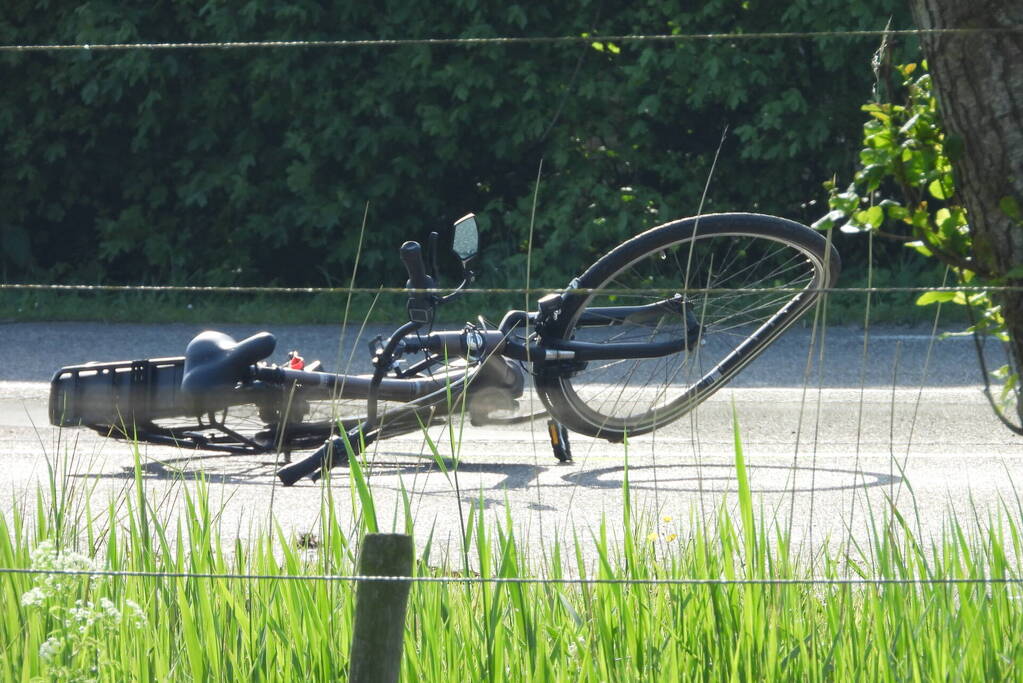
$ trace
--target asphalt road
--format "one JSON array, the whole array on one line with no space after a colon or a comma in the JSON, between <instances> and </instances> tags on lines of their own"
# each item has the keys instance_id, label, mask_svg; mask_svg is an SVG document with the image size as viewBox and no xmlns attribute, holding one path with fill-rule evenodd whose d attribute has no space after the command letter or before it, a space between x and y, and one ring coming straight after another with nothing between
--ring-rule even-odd
<instances>
[{"instance_id":1,"label":"asphalt road","mask_svg":"<svg viewBox=\"0 0 1023 683\"><path fill-rule=\"evenodd\" d=\"M574 436L574 464L558 465L552 456L543 424L477 428L468 427L454 440L440 426L431 431L446 467L437 464L420 434L377 443L369 455L371 480L382 527L401 526L402 491L407 491L420 542L433 533L435 552L457 553L461 526L474 504L503 520L507 506L519 535L539 557L554 536L587 538L604 517L614 529L622 515L622 485L627 457L634 506L650 513L651 531L684 534L693 514L711 516L723 506L732 511L737 504L732 419L736 415L759 511L793 531L795 542L809 548L867 533L866 516L886 514L890 499L926 534L939 531L949 512L985 511L1015 496L1015 482L1023 482L1023 441L998 424L982 395L976 357L968 339L934 340L927 329L873 328L865 341L863 330L832 327L812 348L809 330L794 329L697 411L655 434L635 439L626 447ZM56 462L75 486L88 484L101 499L130 485L134 459L132 446L81 430L56 430L46 422L47 381L58 366L71 363L179 355L199 328L183 325L32 324L0 324L0 453L8 502L23 500ZM247 534L268 524L272 514L287 532L315 534L324 496L322 486L307 482L286 490L275 484L273 456L222 456L144 445L140 447L146 484L170 513L180 502L179 490L201 475L209 481L225 534ZM279 340L277 362L292 348L333 368L347 367L350 349L360 350L352 370L365 370L364 342L350 329L342 345L338 327L274 328ZM344 469L334 481L338 513L347 521L355 518ZM220 327L238 338L259 330L249 325Z\"/></svg>"}]
</instances>

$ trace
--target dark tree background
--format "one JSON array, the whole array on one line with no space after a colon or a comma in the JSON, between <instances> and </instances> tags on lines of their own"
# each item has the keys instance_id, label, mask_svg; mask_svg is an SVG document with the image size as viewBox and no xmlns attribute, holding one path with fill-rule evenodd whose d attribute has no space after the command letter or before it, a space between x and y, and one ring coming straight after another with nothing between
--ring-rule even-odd
<instances>
[{"instance_id":1,"label":"dark tree background","mask_svg":"<svg viewBox=\"0 0 1023 683\"><path fill-rule=\"evenodd\" d=\"M722 132L729 128L705 210L759 210L812 222L823 210L805 204L822 197L821 180L852 170L861 118L859 106L871 89L870 59L876 39L807 39L506 45L33 52L0 54L0 280L11 282L322 285L347 283L365 207L369 207L362 285L399 281L394 247L407 237L420 237L470 210L481 213L491 284L518 285L525 275L525 248L537 168L543 159L532 280L556 286L608 248L648 226L696 212ZM6 0L0 8L0 44L14 44L589 35L880 29L892 15L896 27L909 26L908 11L898 0L765 2L736 0L493 4L464 0L441 3L268 2L214 3L186 0L135 5L105 0L84 3Z\"/></svg>"}]
</instances>

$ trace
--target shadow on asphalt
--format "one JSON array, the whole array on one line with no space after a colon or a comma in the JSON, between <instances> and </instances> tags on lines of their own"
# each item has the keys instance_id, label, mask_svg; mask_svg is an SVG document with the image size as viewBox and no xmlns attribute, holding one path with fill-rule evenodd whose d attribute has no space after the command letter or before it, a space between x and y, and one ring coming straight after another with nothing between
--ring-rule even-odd
<instances>
[{"instance_id":1,"label":"shadow on asphalt","mask_svg":"<svg viewBox=\"0 0 1023 683\"><path fill-rule=\"evenodd\" d=\"M541 465L458 462L446 457L439 463L431 457L411 456L410 459L373 461L366 471L379 487L399 489L402 483L387 481L396 476L402 481L432 475L450 480L456 471L461 476L481 475L488 477L485 484L476 477L461 490L477 492L465 500L478 500L480 491L575 488L602 490L621 489L626 475L626 465L581 470L574 463ZM270 458L224 454L201 454L163 459L151 459L141 464L141 477L146 480L204 481L217 484L270 486L279 484L274 476L275 469L280 463ZM876 472L834 467L746 464L747 473L752 493L817 493L900 485L904 479L893 472ZM657 491L663 493L736 493L738 488L734 465L729 464L668 464L628 466L629 488L633 491ZM136 474L133 466L111 473L82 473L77 476L132 480ZM429 490L416 492L432 495L437 493L450 494L455 488L453 480L448 491ZM305 480L298 485L302 488L319 487L318 483ZM344 466L334 469L333 476L347 477ZM484 498L483 504L504 503ZM540 477L551 471L556 477Z\"/></svg>"}]
</instances>

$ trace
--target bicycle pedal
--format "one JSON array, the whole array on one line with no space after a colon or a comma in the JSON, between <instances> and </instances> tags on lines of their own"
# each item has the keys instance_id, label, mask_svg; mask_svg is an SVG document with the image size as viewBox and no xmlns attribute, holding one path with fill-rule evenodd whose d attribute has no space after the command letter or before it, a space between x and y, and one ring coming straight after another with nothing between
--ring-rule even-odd
<instances>
[{"instance_id":1,"label":"bicycle pedal","mask_svg":"<svg viewBox=\"0 0 1023 683\"><path fill-rule=\"evenodd\" d=\"M553 452L558 461L562 463L567 463L572 462L572 458L567 428L563 425L552 419L547 421L548 432Z\"/></svg>"}]
</instances>

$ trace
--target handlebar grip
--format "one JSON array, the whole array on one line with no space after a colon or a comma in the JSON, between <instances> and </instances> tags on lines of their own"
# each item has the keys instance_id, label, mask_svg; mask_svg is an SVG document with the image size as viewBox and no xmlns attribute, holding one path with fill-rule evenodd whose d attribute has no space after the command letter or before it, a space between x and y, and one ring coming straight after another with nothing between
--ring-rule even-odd
<instances>
[{"instance_id":1,"label":"handlebar grip","mask_svg":"<svg viewBox=\"0 0 1023 683\"><path fill-rule=\"evenodd\" d=\"M421 245L414 241L407 241L400 247L400 257L408 273L408 280L407 287L414 290L429 289L434 287L433 279L426 274Z\"/></svg>"},{"instance_id":2,"label":"handlebar grip","mask_svg":"<svg viewBox=\"0 0 1023 683\"><path fill-rule=\"evenodd\" d=\"M276 472L283 486L288 487L293 485L300 479L310 476L327 467L329 462L334 465L347 461L347 454L342 437L338 437L327 441L318 449L306 458L282 467Z\"/></svg>"}]
</instances>

